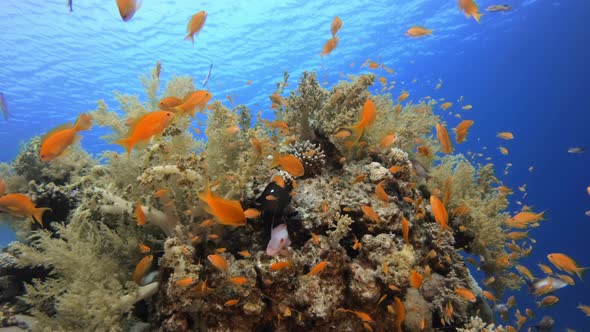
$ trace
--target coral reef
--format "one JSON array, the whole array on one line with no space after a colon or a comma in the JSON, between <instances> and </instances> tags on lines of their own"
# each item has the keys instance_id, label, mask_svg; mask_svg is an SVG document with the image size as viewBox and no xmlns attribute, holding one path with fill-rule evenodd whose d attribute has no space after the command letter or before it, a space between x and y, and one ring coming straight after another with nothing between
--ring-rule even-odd
<instances>
[{"instance_id":1,"label":"coral reef","mask_svg":"<svg viewBox=\"0 0 590 332\"><path fill-rule=\"evenodd\" d=\"M2 165L0 173L9 191L29 194L37 205L53 208L43 230L15 217L5 218L19 230L20 241L12 244L2 258L0 281L3 301L15 304L18 312L33 316L44 330L107 330L158 329L163 331L214 330L386 330L395 325L407 331L444 329L466 331L491 329L489 307L465 263L464 255L482 256L481 269L496 281L490 286L498 296L507 288L518 288L524 281L508 269L527 254L511 255L505 250L507 197L493 187L500 184L489 164L477 168L461 155L440 156L431 130L442 120L432 113L433 102L394 103L390 95L372 95L368 89L376 78L372 73L351 78L327 90L321 87L314 73L304 72L298 85L285 100L282 96L288 74L270 97L277 118L274 122L258 119L254 124L250 110L243 104L230 109L215 100L206 107L206 140L192 136L190 117L178 115L162 134L127 155L105 150L100 164L76 146L71 154L43 164L38 158L39 140L34 138L11 165ZM160 80L155 69L142 79L148 99L115 93L122 113L112 112L102 100L91 114L96 125L111 127L114 133L104 138L112 142L126 133L128 121L157 110L161 97L183 97L195 89L189 77L173 77L159 96ZM285 223L289 240L275 256L266 254L272 228ZM441 198L448 212L448 229L443 228L430 202L432 196ZM360 123L359 115L368 99L375 102L377 123ZM238 212L238 219L247 221L231 226L219 222L229 210ZM367 126L361 135L348 137L350 128L357 122ZM290 163L302 164L304 176L292 175ZM476 301L467 300L457 289L472 293ZM428 147L430 155L414 152L418 146ZM29 267L31 272L19 282L14 279ZM213 193L208 201L200 198L210 189ZM292 156L281 163L278 156Z\"/></svg>"}]
</instances>

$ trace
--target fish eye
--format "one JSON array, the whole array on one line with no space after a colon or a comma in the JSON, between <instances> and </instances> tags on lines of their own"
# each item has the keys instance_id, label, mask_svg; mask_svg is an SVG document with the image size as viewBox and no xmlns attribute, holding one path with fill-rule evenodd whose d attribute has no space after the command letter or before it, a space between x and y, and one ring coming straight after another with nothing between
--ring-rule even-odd
<instances>
[{"instance_id":1,"label":"fish eye","mask_svg":"<svg viewBox=\"0 0 590 332\"><path fill-rule=\"evenodd\" d=\"M172 114L168 112L167 111L166 116L170 116Z\"/></svg>"}]
</instances>

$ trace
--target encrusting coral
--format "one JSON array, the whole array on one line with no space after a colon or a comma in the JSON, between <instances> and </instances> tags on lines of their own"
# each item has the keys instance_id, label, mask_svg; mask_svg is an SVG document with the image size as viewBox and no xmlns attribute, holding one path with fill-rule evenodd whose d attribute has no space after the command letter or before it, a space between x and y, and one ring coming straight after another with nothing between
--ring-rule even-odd
<instances>
[{"instance_id":1,"label":"encrusting coral","mask_svg":"<svg viewBox=\"0 0 590 332\"><path fill-rule=\"evenodd\" d=\"M505 287L516 288L524 281L507 269L526 254L506 256L505 196L492 187L498 183L490 166L475 167L461 155L441 157L431 131L441 119L431 111L434 102L394 103L390 95L373 95L369 90L376 78L372 73L353 77L326 91L317 81L315 73L304 72L297 88L284 98L287 75L270 98L277 118L274 122L259 119L255 124L245 104L230 109L215 100L206 107L206 140L192 134L190 117L178 114L162 134L127 154L105 151L99 164L75 147L75 157L66 156L46 164L37 159L38 140L28 143L14 163L2 167L2 176L9 190L30 194L38 204L53 207L52 222L42 230L11 217L12 224L19 223L21 241L10 246L7 253L19 267L36 267L40 270L24 284L25 292L13 299L46 330L125 330L142 326L173 331L205 329L220 330L307 329L426 330L485 327L478 315L487 320L482 292L465 265L462 252L483 257L482 269L497 280L491 287L499 296ZM173 77L159 96L160 80L155 69L142 79L149 100L143 102L136 96L115 94L123 114L112 112L102 100L91 114L96 125L112 127L114 133L105 138L112 142L127 133L129 121L159 109L162 97L183 97L195 90L190 77ZM287 227L276 253L267 251L272 229L283 223ZM448 230L441 221L439 208L431 206L434 196L448 212ZM362 114L370 100L375 105L377 122ZM414 152L418 145L428 147L430 155ZM358 122L367 128L357 132L349 130Z\"/></svg>"}]
</instances>

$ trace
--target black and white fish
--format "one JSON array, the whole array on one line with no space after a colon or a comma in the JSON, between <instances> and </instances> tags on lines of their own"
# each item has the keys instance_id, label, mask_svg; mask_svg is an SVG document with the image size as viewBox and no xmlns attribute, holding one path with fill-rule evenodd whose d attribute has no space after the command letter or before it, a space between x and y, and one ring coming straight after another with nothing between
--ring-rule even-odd
<instances>
[{"instance_id":1,"label":"black and white fish","mask_svg":"<svg viewBox=\"0 0 590 332\"><path fill-rule=\"evenodd\" d=\"M210 78L213 66L213 64L210 64L210 65L207 76L206 75L204 82L203 80L202 86L205 87L208 82Z\"/></svg>"}]
</instances>

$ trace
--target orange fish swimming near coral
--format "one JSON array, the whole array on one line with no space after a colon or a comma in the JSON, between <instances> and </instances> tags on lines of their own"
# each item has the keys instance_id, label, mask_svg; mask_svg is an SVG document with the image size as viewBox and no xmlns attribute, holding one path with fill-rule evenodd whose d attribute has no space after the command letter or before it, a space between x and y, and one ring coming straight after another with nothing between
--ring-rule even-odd
<instances>
[{"instance_id":1,"label":"orange fish swimming near coral","mask_svg":"<svg viewBox=\"0 0 590 332\"><path fill-rule=\"evenodd\" d=\"M78 134L81 131L90 129L92 117L86 114L80 114L77 121L74 125L68 124L57 127L48 133L42 138L40 152L39 154L42 161L47 162L53 160L61 155L74 143L80 138Z\"/></svg>"},{"instance_id":2,"label":"orange fish swimming near coral","mask_svg":"<svg viewBox=\"0 0 590 332\"><path fill-rule=\"evenodd\" d=\"M410 37L414 37L414 38L426 36L428 35L432 35L432 30L421 26L411 26L406 32L406 36Z\"/></svg>"},{"instance_id":3,"label":"orange fish swimming near coral","mask_svg":"<svg viewBox=\"0 0 590 332\"><path fill-rule=\"evenodd\" d=\"M129 155L134 146L148 141L153 137L157 135L161 135L164 131L172 122L174 118L174 113L167 111L155 111L144 115L134 121L128 133L128 136L117 141L114 143L121 145L126 149Z\"/></svg>"},{"instance_id":4,"label":"orange fish swimming near coral","mask_svg":"<svg viewBox=\"0 0 590 332\"><path fill-rule=\"evenodd\" d=\"M5 212L18 217L24 217L28 218L32 221L36 221L41 226L43 226L42 220L42 216L45 211L52 210L49 208L36 208L28 196L22 194L16 193L12 193L0 197L0 211Z\"/></svg>"},{"instance_id":5,"label":"orange fish swimming near coral","mask_svg":"<svg viewBox=\"0 0 590 332\"><path fill-rule=\"evenodd\" d=\"M465 139L468 131L471 126L473 125L474 121L472 120L463 120L455 129L456 136L456 140L458 144L462 143Z\"/></svg>"},{"instance_id":6,"label":"orange fish swimming near coral","mask_svg":"<svg viewBox=\"0 0 590 332\"><path fill-rule=\"evenodd\" d=\"M131 0L116 0L117 4L121 18L126 22L129 21L140 8L142 3L141 1Z\"/></svg>"},{"instance_id":7,"label":"orange fish swimming near coral","mask_svg":"<svg viewBox=\"0 0 590 332\"><path fill-rule=\"evenodd\" d=\"M436 126L436 130L437 136L441 145L441 152L446 153L444 154L449 154L453 152L453 147L447 130L445 126L437 123Z\"/></svg>"},{"instance_id":8,"label":"orange fish swimming near coral","mask_svg":"<svg viewBox=\"0 0 590 332\"><path fill-rule=\"evenodd\" d=\"M209 91L205 90L196 90L188 95L185 99L183 103L179 105L172 108L171 111L176 112L180 115L185 115L187 114L193 117L195 114L198 107L199 112L203 112L206 105L212 97L212 95Z\"/></svg>"},{"instance_id":9,"label":"orange fish swimming near coral","mask_svg":"<svg viewBox=\"0 0 590 332\"><path fill-rule=\"evenodd\" d=\"M335 36L334 37L330 39L326 42L320 55L323 57L326 55L328 55L337 47L339 40L339 38Z\"/></svg>"},{"instance_id":10,"label":"orange fish swimming near coral","mask_svg":"<svg viewBox=\"0 0 590 332\"><path fill-rule=\"evenodd\" d=\"M183 104L183 100L179 98L173 96L169 96L160 100L158 104L158 107L163 110L169 110L182 104Z\"/></svg>"},{"instance_id":11,"label":"orange fish swimming near coral","mask_svg":"<svg viewBox=\"0 0 590 332\"><path fill-rule=\"evenodd\" d=\"M376 107L373 101L369 99L367 99L362 109L358 123L349 128L354 132L356 137L356 141L358 142L362 136L366 128L374 123L376 119Z\"/></svg>"},{"instance_id":12,"label":"orange fish swimming near coral","mask_svg":"<svg viewBox=\"0 0 590 332\"><path fill-rule=\"evenodd\" d=\"M464 13L466 17L472 17L479 23L482 15L479 11L479 7L478 6L475 2L474 0L458 0L458 3L459 7Z\"/></svg>"},{"instance_id":13,"label":"orange fish swimming near coral","mask_svg":"<svg viewBox=\"0 0 590 332\"><path fill-rule=\"evenodd\" d=\"M570 274L576 274L582 280L582 273L589 268L585 268L579 267L577 263L573 259L566 255L562 253L553 253L548 255L547 256L548 260L556 267L560 270L562 270Z\"/></svg>"},{"instance_id":14,"label":"orange fish swimming near coral","mask_svg":"<svg viewBox=\"0 0 590 332\"><path fill-rule=\"evenodd\" d=\"M275 153L273 162L271 168L279 166L285 171L289 173L291 176L298 177L303 176L305 172L303 164L300 159L295 156L290 154L282 155Z\"/></svg>"},{"instance_id":15,"label":"orange fish swimming near coral","mask_svg":"<svg viewBox=\"0 0 590 332\"><path fill-rule=\"evenodd\" d=\"M335 16L331 25L331 32L333 37L335 37L337 32L341 29L342 25L342 20L337 16Z\"/></svg>"},{"instance_id":16,"label":"orange fish swimming near coral","mask_svg":"<svg viewBox=\"0 0 590 332\"><path fill-rule=\"evenodd\" d=\"M192 16L187 25L187 35L184 40L191 40L194 46L194 35L199 33L203 27L205 23L207 16L207 12L203 10Z\"/></svg>"},{"instance_id":17,"label":"orange fish swimming near coral","mask_svg":"<svg viewBox=\"0 0 590 332\"><path fill-rule=\"evenodd\" d=\"M441 226L442 230L448 229L448 215L446 209L441 200L437 197L433 195L430 196L430 201L432 212L435 218L435 221Z\"/></svg>"},{"instance_id":18,"label":"orange fish swimming near coral","mask_svg":"<svg viewBox=\"0 0 590 332\"><path fill-rule=\"evenodd\" d=\"M239 200L231 200L223 198L212 193L208 183L205 190L199 194L200 199L204 201L207 205L205 209L208 213L212 214L220 224L232 226L242 226L246 224L246 217Z\"/></svg>"}]
</instances>

